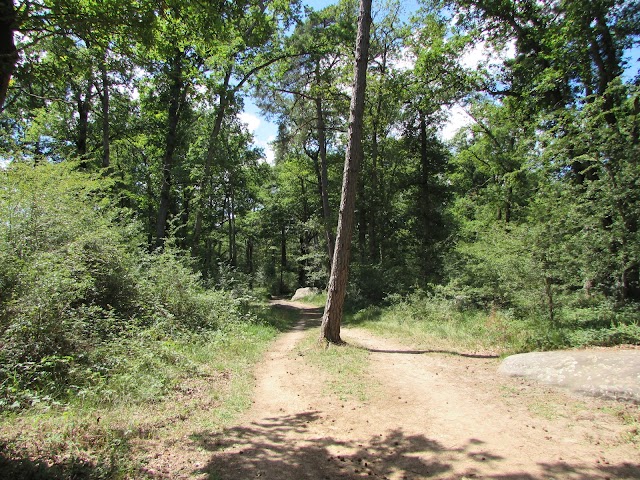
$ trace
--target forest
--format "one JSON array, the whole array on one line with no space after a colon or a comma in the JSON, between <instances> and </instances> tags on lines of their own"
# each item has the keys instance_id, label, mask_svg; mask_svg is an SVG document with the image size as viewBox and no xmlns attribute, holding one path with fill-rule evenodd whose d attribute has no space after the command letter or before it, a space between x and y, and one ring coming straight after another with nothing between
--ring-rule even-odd
<instances>
[{"instance_id":1,"label":"forest","mask_svg":"<svg viewBox=\"0 0 640 480\"><path fill-rule=\"evenodd\" d=\"M326 290L334 248L345 154L358 12L357 1L343 0L315 10L295 0L199 0L0 0L0 411L17 412L40 405L99 404L156 398L207 349L223 344L242 350L271 337L259 303L270 297L290 295L301 286ZM640 77L639 73L640 3L624 0L421 0L411 11L399 0L374 1L368 62L362 145L364 152L358 178L347 302L347 315L379 316L394 309L415 320L435 323L480 321L515 339L510 351L640 342ZM252 104L278 129L269 146L260 148L241 115Z\"/></svg>"}]
</instances>

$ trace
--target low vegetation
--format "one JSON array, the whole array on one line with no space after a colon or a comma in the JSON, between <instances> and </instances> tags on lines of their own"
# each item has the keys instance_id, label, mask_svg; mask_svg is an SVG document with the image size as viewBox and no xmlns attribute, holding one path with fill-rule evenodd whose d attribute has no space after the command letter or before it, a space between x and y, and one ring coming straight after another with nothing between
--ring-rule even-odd
<instances>
[{"instance_id":1,"label":"low vegetation","mask_svg":"<svg viewBox=\"0 0 640 480\"><path fill-rule=\"evenodd\" d=\"M331 394L336 395L341 401L356 400L362 402L368 400L370 395L375 391L375 386L367 373L369 353L360 347L346 344L342 345L328 344L318 340L319 333L317 329L312 329L307 334L302 342L296 347L296 354L302 355L312 367L320 369L327 374L326 387Z\"/></svg>"},{"instance_id":2,"label":"low vegetation","mask_svg":"<svg viewBox=\"0 0 640 480\"><path fill-rule=\"evenodd\" d=\"M35 169L18 163L3 171L0 186L4 221L0 226L3 260L0 264L0 411L0 475L4 478L29 478L34 475L45 475L49 478L134 478L142 465L141 441L175 436L183 419L199 417L198 427L217 429L250 404L251 368L279 329L285 329L291 317L273 315L240 287L223 291L194 272L187 258L170 245L161 251L148 252L126 210L112 207L97 180L63 165L42 165Z\"/></svg>"},{"instance_id":3,"label":"low vegetation","mask_svg":"<svg viewBox=\"0 0 640 480\"><path fill-rule=\"evenodd\" d=\"M388 297L388 306L371 306L353 313L347 320L348 324L362 326L380 335L393 336L423 348L472 352L484 352L504 355L535 350L545 350L595 345L640 344L640 326L632 310L608 308L594 301L579 308L574 306L560 311L552 323L542 315L519 315L517 308L503 308L470 304L467 297L447 297L443 291L429 294L419 291L409 295Z\"/></svg>"},{"instance_id":4,"label":"low vegetation","mask_svg":"<svg viewBox=\"0 0 640 480\"><path fill-rule=\"evenodd\" d=\"M89 387L72 397L67 396L65 403L43 399L20 411L5 411L0 419L0 477L19 479L43 475L47 478L142 478L145 474L149 446L157 443L170 444L196 436L202 431L215 432L226 426L250 405L253 383L252 368L279 329L286 328L292 319L286 312L271 311L267 308L254 306L251 321L238 322L221 329L192 336L184 335L171 339L154 337L142 332L111 355L111 361L120 365L103 383Z\"/></svg>"}]
</instances>

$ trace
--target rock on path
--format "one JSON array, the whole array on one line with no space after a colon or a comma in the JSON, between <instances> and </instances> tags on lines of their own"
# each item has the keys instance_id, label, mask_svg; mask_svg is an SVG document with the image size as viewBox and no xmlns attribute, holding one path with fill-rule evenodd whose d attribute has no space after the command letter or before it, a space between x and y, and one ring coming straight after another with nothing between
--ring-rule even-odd
<instances>
[{"instance_id":1,"label":"rock on path","mask_svg":"<svg viewBox=\"0 0 640 480\"><path fill-rule=\"evenodd\" d=\"M577 393L632 402L640 404L640 350L599 349L541 352L536 352L514 355L506 358L499 367L499 372L506 375L530 378L547 384L560 386Z\"/></svg>"}]
</instances>

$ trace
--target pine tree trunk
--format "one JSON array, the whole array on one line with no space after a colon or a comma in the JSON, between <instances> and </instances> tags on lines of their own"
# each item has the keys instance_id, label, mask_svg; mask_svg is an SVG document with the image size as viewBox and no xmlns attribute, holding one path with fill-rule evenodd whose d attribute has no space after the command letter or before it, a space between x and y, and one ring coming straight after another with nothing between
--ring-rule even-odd
<instances>
[{"instance_id":1,"label":"pine tree trunk","mask_svg":"<svg viewBox=\"0 0 640 480\"><path fill-rule=\"evenodd\" d=\"M349 128L349 142L346 154L343 176L342 192L335 249L331 273L329 281L327 301L322 321L321 338L332 343L341 343L340 330L347 284L352 233L353 229L358 167L363 157L362 136L367 64L368 63L369 36L371 20L371 0L360 0L360 8L356 46L356 59L354 80L350 111Z\"/></svg>"},{"instance_id":2,"label":"pine tree trunk","mask_svg":"<svg viewBox=\"0 0 640 480\"><path fill-rule=\"evenodd\" d=\"M320 192L322 204L323 219L329 259L329 269L331 269L332 263L332 259L335 247L335 239L329 223L331 216L328 194L328 177L326 131L326 126L324 120L324 114L322 105L322 101L320 97L316 97L315 102L317 119L316 120L316 125L318 140L319 174L320 180Z\"/></svg>"}]
</instances>

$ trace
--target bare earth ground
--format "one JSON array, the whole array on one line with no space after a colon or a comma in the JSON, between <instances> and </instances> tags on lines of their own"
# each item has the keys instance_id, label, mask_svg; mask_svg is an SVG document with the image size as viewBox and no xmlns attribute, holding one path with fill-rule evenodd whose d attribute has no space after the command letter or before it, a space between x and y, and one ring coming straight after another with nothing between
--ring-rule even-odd
<instances>
[{"instance_id":1,"label":"bare earth ground","mask_svg":"<svg viewBox=\"0 0 640 480\"><path fill-rule=\"evenodd\" d=\"M221 432L200 432L182 446L182 460L169 458L178 446L170 446L149 465L164 478L202 478L228 480L261 479L439 479L640 479L640 449L624 438L630 427L606 410L619 408L615 402L598 399L575 397L563 391L524 380L500 376L497 372L499 359L411 350L358 329L343 329L343 337L348 343L362 346L370 351L367 377L372 387L367 401L350 400L342 401L327 389L323 372L309 364L297 344L306 334L305 330L318 324L319 310L299 304L284 302L301 310L301 321L295 329L281 336L256 370L254 405L236 425ZM172 465L171 473L161 467Z\"/></svg>"}]
</instances>

